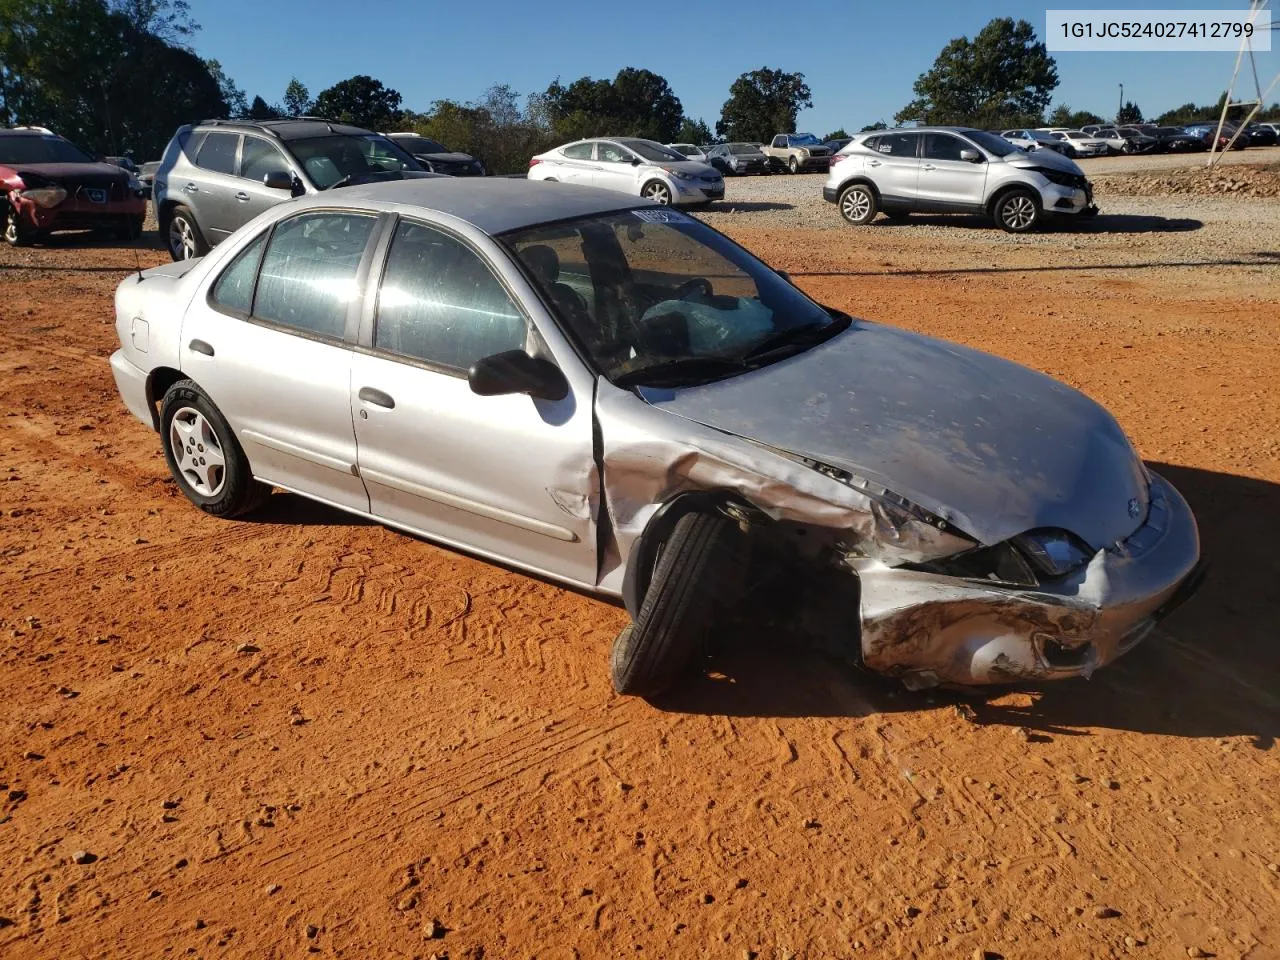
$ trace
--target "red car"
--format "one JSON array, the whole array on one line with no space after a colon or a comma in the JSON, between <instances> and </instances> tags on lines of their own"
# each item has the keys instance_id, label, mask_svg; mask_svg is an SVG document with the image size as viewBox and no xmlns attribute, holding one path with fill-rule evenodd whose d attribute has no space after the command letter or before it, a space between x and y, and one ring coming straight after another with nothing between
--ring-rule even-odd
<instances>
[{"instance_id":1,"label":"red car","mask_svg":"<svg viewBox=\"0 0 1280 960\"><path fill-rule=\"evenodd\" d=\"M109 163L95 161L70 142L41 128L0 129L0 205L5 241L15 246L31 243L56 230L90 229L108 231L120 239L134 240L141 235L146 212L144 189L126 170Z\"/></svg>"}]
</instances>

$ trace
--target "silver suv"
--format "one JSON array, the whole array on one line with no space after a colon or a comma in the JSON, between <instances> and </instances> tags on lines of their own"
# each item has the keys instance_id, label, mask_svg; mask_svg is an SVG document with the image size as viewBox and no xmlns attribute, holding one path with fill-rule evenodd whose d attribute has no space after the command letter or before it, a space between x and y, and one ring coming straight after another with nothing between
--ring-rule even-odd
<instances>
[{"instance_id":1,"label":"silver suv","mask_svg":"<svg viewBox=\"0 0 1280 960\"><path fill-rule=\"evenodd\" d=\"M168 145L154 179L153 195L159 228L174 261L202 256L246 222L276 204L295 197L353 184L409 176L428 176L411 156L386 137L364 129L311 118L268 121L209 121L180 127Z\"/></svg>"},{"instance_id":2,"label":"silver suv","mask_svg":"<svg viewBox=\"0 0 1280 960\"><path fill-rule=\"evenodd\" d=\"M837 204L844 219L854 225L868 224L882 211L891 218L900 218L912 213L982 213L990 216L1006 231L1020 233L1032 230L1048 215L1096 215L1090 183L1075 162L1049 150L1028 153L997 135L973 129L954 127L921 127L870 132L856 136L834 159L823 192L824 199Z\"/></svg>"}]
</instances>

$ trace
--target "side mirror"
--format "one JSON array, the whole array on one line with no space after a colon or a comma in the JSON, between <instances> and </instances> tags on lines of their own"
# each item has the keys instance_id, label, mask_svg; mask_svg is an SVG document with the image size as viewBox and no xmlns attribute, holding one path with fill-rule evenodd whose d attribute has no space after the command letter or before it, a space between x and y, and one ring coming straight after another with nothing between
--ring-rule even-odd
<instances>
[{"instance_id":1,"label":"side mirror","mask_svg":"<svg viewBox=\"0 0 1280 960\"><path fill-rule=\"evenodd\" d=\"M630 162L632 166L639 166L641 163L641 159L633 157Z\"/></svg>"},{"instance_id":2,"label":"side mirror","mask_svg":"<svg viewBox=\"0 0 1280 960\"><path fill-rule=\"evenodd\" d=\"M788 271L780 270L776 270L777 275L784 279L788 283L794 286L794 283L791 276Z\"/></svg>"},{"instance_id":3,"label":"side mirror","mask_svg":"<svg viewBox=\"0 0 1280 960\"><path fill-rule=\"evenodd\" d=\"M491 396L524 393L536 398L561 401L568 393L568 382L557 366L549 361L531 356L522 350L510 350L480 359L469 369L468 380L472 392L481 396Z\"/></svg>"},{"instance_id":4,"label":"side mirror","mask_svg":"<svg viewBox=\"0 0 1280 960\"><path fill-rule=\"evenodd\" d=\"M281 170L272 170L265 174L263 178L263 185L269 189L292 190L293 186L293 178L288 172Z\"/></svg>"},{"instance_id":5,"label":"side mirror","mask_svg":"<svg viewBox=\"0 0 1280 960\"><path fill-rule=\"evenodd\" d=\"M978 150L971 148L962 148L960 152L960 159L972 163L979 163L983 162L983 158L981 154Z\"/></svg>"}]
</instances>

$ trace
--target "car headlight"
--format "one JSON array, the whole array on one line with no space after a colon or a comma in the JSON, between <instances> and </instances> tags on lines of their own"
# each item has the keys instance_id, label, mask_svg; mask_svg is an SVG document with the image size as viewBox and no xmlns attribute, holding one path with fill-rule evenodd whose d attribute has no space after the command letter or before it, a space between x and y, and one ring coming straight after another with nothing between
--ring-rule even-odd
<instances>
[{"instance_id":1,"label":"car headlight","mask_svg":"<svg viewBox=\"0 0 1280 960\"><path fill-rule=\"evenodd\" d=\"M67 191L61 187L54 186L29 189L20 192L19 196L30 201L41 208L50 209L62 203L67 198Z\"/></svg>"},{"instance_id":2,"label":"car headlight","mask_svg":"<svg viewBox=\"0 0 1280 960\"><path fill-rule=\"evenodd\" d=\"M1037 530L1014 537L1012 541L1038 570L1051 577L1061 577L1085 565L1094 553L1077 538L1064 530Z\"/></svg>"},{"instance_id":3,"label":"car headlight","mask_svg":"<svg viewBox=\"0 0 1280 960\"><path fill-rule=\"evenodd\" d=\"M694 181L698 179L698 175L674 169L663 168L668 174L677 179L683 181Z\"/></svg>"},{"instance_id":4,"label":"car headlight","mask_svg":"<svg viewBox=\"0 0 1280 960\"><path fill-rule=\"evenodd\" d=\"M799 149L798 152L800 156L804 158L808 158L810 154L809 150L805 149Z\"/></svg>"},{"instance_id":5,"label":"car headlight","mask_svg":"<svg viewBox=\"0 0 1280 960\"><path fill-rule=\"evenodd\" d=\"M127 185L129 190L136 193L141 193L145 191L145 185L135 176L130 175Z\"/></svg>"},{"instance_id":6,"label":"car headlight","mask_svg":"<svg viewBox=\"0 0 1280 960\"><path fill-rule=\"evenodd\" d=\"M1077 176L1048 168L1036 167L1032 170L1039 174L1052 183L1066 187L1077 187Z\"/></svg>"}]
</instances>

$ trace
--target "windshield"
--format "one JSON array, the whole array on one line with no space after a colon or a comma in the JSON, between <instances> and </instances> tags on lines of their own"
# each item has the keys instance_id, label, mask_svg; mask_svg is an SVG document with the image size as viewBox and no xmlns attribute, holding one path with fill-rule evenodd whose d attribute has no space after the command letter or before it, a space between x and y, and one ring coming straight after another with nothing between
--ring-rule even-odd
<instances>
[{"instance_id":1,"label":"windshield","mask_svg":"<svg viewBox=\"0 0 1280 960\"><path fill-rule=\"evenodd\" d=\"M702 152L695 146L690 144L673 144L671 148L686 157Z\"/></svg>"},{"instance_id":2,"label":"windshield","mask_svg":"<svg viewBox=\"0 0 1280 960\"><path fill-rule=\"evenodd\" d=\"M0 136L0 163L8 164L73 163L90 163L95 161L67 140L53 135L39 136L21 135Z\"/></svg>"},{"instance_id":3,"label":"windshield","mask_svg":"<svg viewBox=\"0 0 1280 960\"><path fill-rule=\"evenodd\" d=\"M756 146L746 143L736 143L729 145L729 152L735 155L755 155L761 152Z\"/></svg>"},{"instance_id":4,"label":"windshield","mask_svg":"<svg viewBox=\"0 0 1280 960\"><path fill-rule=\"evenodd\" d=\"M393 173L405 170L418 171L422 169L410 156L388 139L377 134L351 135L334 134L329 136L290 141L286 144L318 189L327 189L340 182L383 173Z\"/></svg>"},{"instance_id":5,"label":"windshield","mask_svg":"<svg viewBox=\"0 0 1280 960\"><path fill-rule=\"evenodd\" d=\"M989 153L996 156L1001 157L1009 155L1019 151L1019 149L1001 136L982 131L965 131L964 135Z\"/></svg>"},{"instance_id":6,"label":"windshield","mask_svg":"<svg viewBox=\"0 0 1280 960\"><path fill-rule=\"evenodd\" d=\"M447 147L438 142L424 137L416 136L412 137L397 137L393 140L406 149L414 153L446 153L450 152Z\"/></svg>"},{"instance_id":7,"label":"windshield","mask_svg":"<svg viewBox=\"0 0 1280 960\"><path fill-rule=\"evenodd\" d=\"M732 241L681 212L655 208L641 208L523 229L502 238L542 289L567 333L579 342L602 374L617 385L685 385L718 379L783 358L843 329L849 320L833 316Z\"/></svg>"},{"instance_id":8,"label":"windshield","mask_svg":"<svg viewBox=\"0 0 1280 960\"><path fill-rule=\"evenodd\" d=\"M819 140L816 136L810 133L793 134L788 136L788 143L792 146L823 145L823 142Z\"/></svg>"},{"instance_id":9,"label":"windshield","mask_svg":"<svg viewBox=\"0 0 1280 960\"><path fill-rule=\"evenodd\" d=\"M671 149L658 143L644 140L624 140L620 142L623 146L637 154L646 160L658 162L665 161L683 161L687 158Z\"/></svg>"}]
</instances>

